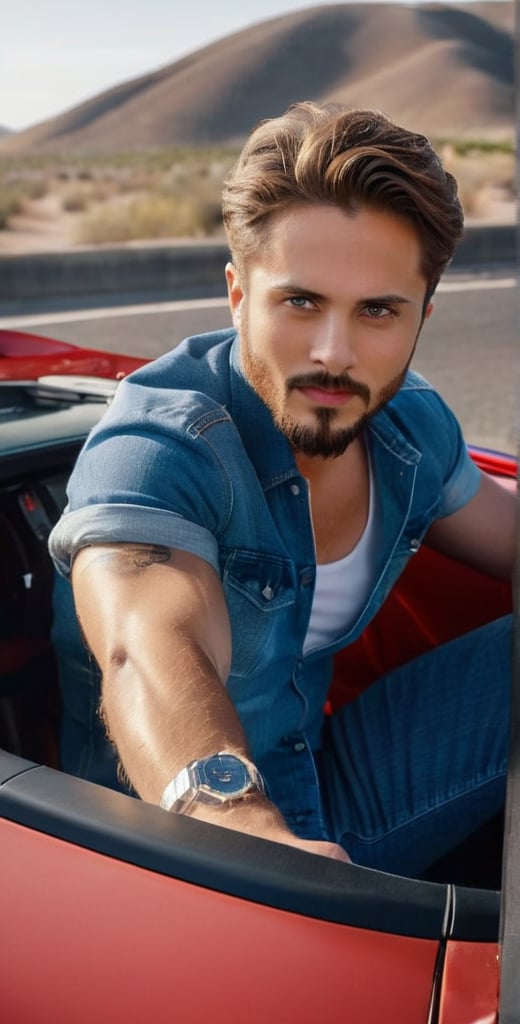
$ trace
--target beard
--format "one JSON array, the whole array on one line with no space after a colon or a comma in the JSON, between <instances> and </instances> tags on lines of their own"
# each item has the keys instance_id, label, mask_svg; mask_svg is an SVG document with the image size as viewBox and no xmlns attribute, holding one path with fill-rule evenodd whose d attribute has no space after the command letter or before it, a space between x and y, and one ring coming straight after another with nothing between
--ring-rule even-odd
<instances>
[{"instance_id":1,"label":"beard","mask_svg":"<svg viewBox=\"0 0 520 1024\"><path fill-rule=\"evenodd\" d=\"M348 447L366 428L371 419L391 400L401 387L409 365L410 359L403 370L382 389L372 407L372 395L367 385L351 379L347 373L336 376L321 372L295 376L288 379L285 386L285 393L282 400L276 394L271 371L263 360L252 354L242 335L242 360L247 379L272 414L275 424L285 436L295 453L313 457L334 458L343 454ZM294 389L313 387L333 391L346 391L361 398L367 410L354 422L345 427L337 423L342 412L339 408L317 407L314 412L315 425L302 424L287 411L287 399Z\"/></svg>"},{"instance_id":2,"label":"beard","mask_svg":"<svg viewBox=\"0 0 520 1024\"><path fill-rule=\"evenodd\" d=\"M353 424L347 427L334 427L334 421L337 417L337 411L329 408L318 408L315 413L316 427L300 424L287 414L283 416L279 425L295 453L313 457L334 458L342 454L357 437L362 433L370 419L372 415L367 413L362 416Z\"/></svg>"}]
</instances>

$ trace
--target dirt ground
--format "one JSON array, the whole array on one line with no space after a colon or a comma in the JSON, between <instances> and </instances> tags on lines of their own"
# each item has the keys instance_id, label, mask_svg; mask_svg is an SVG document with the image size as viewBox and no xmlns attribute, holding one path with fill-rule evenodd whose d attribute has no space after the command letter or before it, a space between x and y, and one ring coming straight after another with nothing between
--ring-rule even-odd
<instances>
[{"instance_id":1,"label":"dirt ground","mask_svg":"<svg viewBox=\"0 0 520 1024\"><path fill-rule=\"evenodd\" d=\"M11 216L8 228L0 232L0 254L10 255L30 253L61 251L76 248L75 235L81 214L63 211L58 195L49 195L39 199L28 202L23 214Z\"/></svg>"}]
</instances>

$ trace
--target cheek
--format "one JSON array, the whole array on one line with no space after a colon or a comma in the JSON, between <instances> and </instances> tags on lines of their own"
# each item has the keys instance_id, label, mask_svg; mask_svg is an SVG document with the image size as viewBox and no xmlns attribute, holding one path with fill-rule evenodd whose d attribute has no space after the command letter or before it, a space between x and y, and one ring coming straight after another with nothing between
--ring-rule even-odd
<instances>
[{"instance_id":1,"label":"cheek","mask_svg":"<svg viewBox=\"0 0 520 1024\"><path fill-rule=\"evenodd\" d=\"M259 317L255 322L254 330L249 332L249 347L252 355L268 365L274 370L283 366L287 352L286 340L278 332L274 330L268 317Z\"/></svg>"},{"instance_id":2,"label":"cheek","mask_svg":"<svg viewBox=\"0 0 520 1024\"><path fill-rule=\"evenodd\" d=\"M366 347L365 352L368 370L371 366L375 373L385 374L395 372L401 367L407 364L414 350L417 332L419 327L416 331L412 330L400 331L394 334L382 332L380 336L371 340L371 344Z\"/></svg>"}]
</instances>

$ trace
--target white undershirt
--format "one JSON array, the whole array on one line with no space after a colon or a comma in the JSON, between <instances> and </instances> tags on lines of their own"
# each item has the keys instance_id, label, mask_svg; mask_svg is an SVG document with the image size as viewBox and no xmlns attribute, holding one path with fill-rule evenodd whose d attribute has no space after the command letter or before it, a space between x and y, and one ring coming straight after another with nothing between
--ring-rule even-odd
<instances>
[{"instance_id":1,"label":"white undershirt","mask_svg":"<svg viewBox=\"0 0 520 1024\"><path fill-rule=\"evenodd\" d=\"M369 508L367 520L363 533L353 550L344 557L336 561L317 565L315 589L309 623L303 649L305 654L333 642L347 633L356 620L369 595L372 584L377 544L377 536L380 517L377 505L372 467L369 458Z\"/></svg>"}]
</instances>

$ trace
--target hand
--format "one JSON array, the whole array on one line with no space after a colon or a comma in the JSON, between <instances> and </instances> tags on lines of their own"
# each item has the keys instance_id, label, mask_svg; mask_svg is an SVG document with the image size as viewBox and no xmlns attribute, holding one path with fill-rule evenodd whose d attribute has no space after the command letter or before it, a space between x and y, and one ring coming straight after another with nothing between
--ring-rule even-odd
<instances>
[{"instance_id":1,"label":"hand","mask_svg":"<svg viewBox=\"0 0 520 1024\"><path fill-rule=\"evenodd\" d=\"M199 804L192 805L189 812L190 816L216 824L222 827L239 831L275 842L295 847L309 853L352 864L351 858L339 844L323 840L305 840L290 831L278 809L261 793L242 801L217 807Z\"/></svg>"},{"instance_id":2,"label":"hand","mask_svg":"<svg viewBox=\"0 0 520 1024\"><path fill-rule=\"evenodd\" d=\"M287 838L280 837L278 841L286 843L288 845L292 845L305 851L316 855L323 856L348 863L353 863L347 852L338 844L332 842L317 840L304 840L291 834L291 841Z\"/></svg>"}]
</instances>

